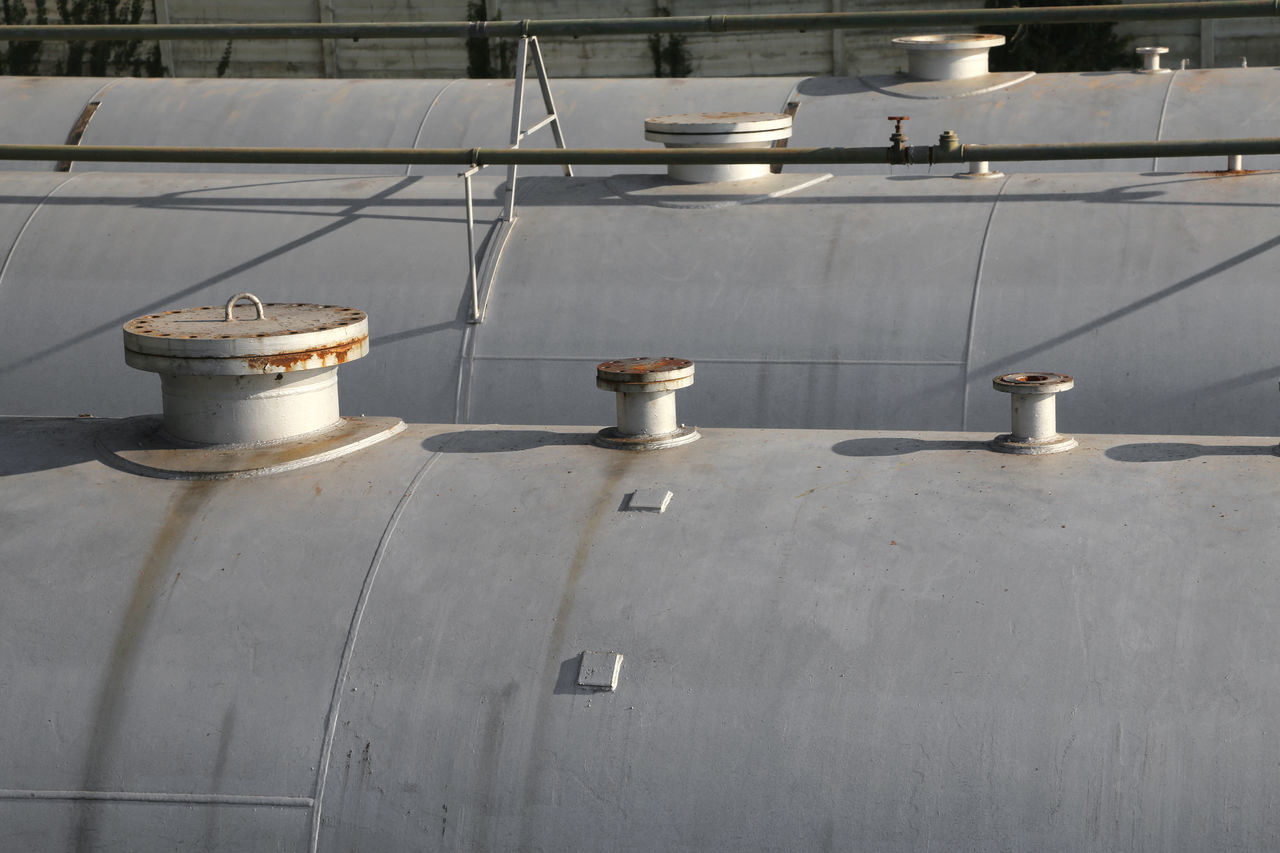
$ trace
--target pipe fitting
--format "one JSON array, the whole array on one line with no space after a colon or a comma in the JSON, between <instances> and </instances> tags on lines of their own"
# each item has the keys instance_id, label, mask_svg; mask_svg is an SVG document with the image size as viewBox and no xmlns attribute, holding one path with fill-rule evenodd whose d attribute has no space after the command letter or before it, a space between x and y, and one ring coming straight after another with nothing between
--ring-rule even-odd
<instances>
[{"instance_id":1,"label":"pipe fitting","mask_svg":"<svg viewBox=\"0 0 1280 853\"><path fill-rule=\"evenodd\" d=\"M988 179L1005 177L1003 172L991 170L989 161L970 161L968 172L956 173L954 177L962 179Z\"/></svg>"},{"instance_id":2,"label":"pipe fitting","mask_svg":"<svg viewBox=\"0 0 1280 853\"><path fill-rule=\"evenodd\" d=\"M1227 171L1232 172L1240 172L1244 171L1243 156L1242 154L1229 154L1227 160Z\"/></svg>"},{"instance_id":3,"label":"pipe fitting","mask_svg":"<svg viewBox=\"0 0 1280 853\"><path fill-rule=\"evenodd\" d=\"M616 393L617 426L600 430L594 442L604 447L642 451L662 449L689 443L700 437L696 428L680 425L676 416L675 391L693 384L694 364L689 360L670 357L634 357L601 363L597 367L596 385L600 389Z\"/></svg>"},{"instance_id":4,"label":"pipe fitting","mask_svg":"<svg viewBox=\"0 0 1280 853\"><path fill-rule=\"evenodd\" d=\"M1142 73L1169 73L1172 69L1162 68L1160 62L1160 56L1169 52L1169 48L1161 46L1143 46L1135 49L1135 52L1141 56L1143 60L1143 68L1139 70Z\"/></svg>"},{"instance_id":5,"label":"pipe fitting","mask_svg":"<svg viewBox=\"0 0 1280 853\"><path fill-rule=\"evenodd\" d=\"M1012 373L993 378L993 389L1011 395L1012 433L997 436L990 443L991 449L1000 452L1027 455L1041 455L1066 451L1078 446L1074 437L1059 434L1056 429L1056 394L1074 387L1073 377L1054 373Z\"/></svg>"}]
</instances>

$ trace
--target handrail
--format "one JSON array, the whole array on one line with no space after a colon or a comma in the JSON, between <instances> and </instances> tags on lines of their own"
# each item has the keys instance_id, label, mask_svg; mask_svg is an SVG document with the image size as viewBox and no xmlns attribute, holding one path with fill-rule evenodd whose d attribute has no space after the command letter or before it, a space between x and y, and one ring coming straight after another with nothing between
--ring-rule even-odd
<instances>
[{"instance_id":1,"label":"handrail","mask_svg":"<svg viewBox=\"0 0 1280 853\"><path fill-rule=\"evenodd\" d=\"M1201 19L1280 16L1280 0L1206 0L1202 2L1181 2L1010 8L691 16L542 20L360 23L269 23L113 25L0 25L0 41L182 40L325 39L516 38L530 36L577 36L753 32L863 28L900 28Z\"/></svg>"},{"instance_id":2,"label":"handrail","mask_svg":"<svg viewBox=\"0 0 1280 853\"><path fill-rule=\"evenodd\" d=\"M719 147L681 149L529 148L336 148L113 146L0 144L0 160L254 164L526 166L551 165L781 164L788 165L859 164L915 165L993 161L1030 161L1280 154L1280 137L1184 140L1011 144L960 144L952 133L937 145L896 147L737 148Z\"/></svg>"}]
</instances>

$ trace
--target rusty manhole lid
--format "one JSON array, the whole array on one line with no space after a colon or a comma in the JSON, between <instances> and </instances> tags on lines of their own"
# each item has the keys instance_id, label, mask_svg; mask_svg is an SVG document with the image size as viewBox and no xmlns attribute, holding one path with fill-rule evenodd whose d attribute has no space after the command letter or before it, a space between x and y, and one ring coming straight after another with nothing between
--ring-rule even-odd
<instances>
[{"instance_id":1,"label":"rusty manhole lid","mask_svg":"<svg viewBox=\"0 0 1280 853\"><path fill-rule=\"evenodd\" d=\"M653 392L678 389L693 384L694 363L687 359L671 357L654 357L647 356L619 359L597 364L597 387L605 390L627 392Z\"/></svg>"},{"instance_id":2,"label":"rusty manhole lid","mask_svg":"<svg viewBox=\"0 0 1280 853\"><path fill-rule=\"evenodd\" d=\"M341 346L368 336L367 316L363 311L339 306L298 303L251 303L243 300L232 308L225 306L209 306L179 309L138 317L123 325L126 350L142 354L184 358L209 358L272 355Z\"/></svg>"},{"instance_id":3,"label":"rusty manhole lid","mask_svg":"<svg viewBox=\"0 0 1280 853\"><path fill-rule=\"evenodd\" d=\"M338 364L361 357L368 352L368 319L364 311L340 306L299 303L264 303L249 294L239 294L222 306L206 306L173 310L134 318L123 326L126 360L131 366L158 372L229 374L285 372Z\"/></svg>"},{"instance_id":4,"label":"rusty manhole lid","mask_svg":"<svg viewBox=\"0 0 1280 853\"><path fill-rule=\"evenodd\" d=\"M792 116L783 113L749 112L708 112L670 115L648 118L644 122L645 132L671 135L700 134L753 133L786 131L788 136L792 125Z\"/></svg>"}]
</instances>

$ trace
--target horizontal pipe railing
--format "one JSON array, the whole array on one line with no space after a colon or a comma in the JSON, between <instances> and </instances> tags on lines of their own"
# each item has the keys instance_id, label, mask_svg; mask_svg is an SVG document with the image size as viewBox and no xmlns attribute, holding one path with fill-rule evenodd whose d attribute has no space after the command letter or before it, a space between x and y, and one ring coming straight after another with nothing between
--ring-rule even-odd
<instances>
[{"instance_id":1,"label":"horizontal pipe railing","mask_svg":"<svg viewBox=\"0 0 1280 853\"><path fill-rule=\"evenodd\" d=\"M543 20L362 23L272 23L116 25L0 25L0 41L175 40L327 39L468 38L502 37L679 34L849 29L854 28L899 28L1202 19L1280 16L1280 0L1207 0L1203 2L1182 2L989 9L886 11Z\"/></svg>"},{"instance_id":2,"label":"horizontal pipe railing","mask_svg":"<svg viewBox=\"0 0 1280 853\"><path fill-rule=\"evenodd\" d=\"M441 149L321 148L231 147L223 148L194 147L31 145L0 145L0 160L70 160L106 162L272 164L383 165L436 165L479 166L504 165L665 165L675 163L713 164L734 163L885 163L885 148L811 148L763 149L715 148L686 149L452 148Z\"/></svg>"},{"instance_id":3,"label":"horizontal pipe railing","mask_svg":"<svg viewBox=\"0 0 1280 853\"><path fill-rule=\"evenodd\" d=\"M465 167L499 165L566 165L779 164L786 165L873 164L916 165L949 163L1105 159L1119 159L1280 154L1280 137L1258 138L1031 144L950 144L898 147L737 148L715 147L688 149L455 148L433 149L229 147L93 146L0 144L0 160L168 163L375 165L453 165Z\"/></svg>"},{"instance_id":4,"label":"horizontal pipe railing","mask_svg":"<svg viewBox=\"0 0 1280 853\"><path fill-rule=\"evenodd\" d=\"M1168 140L1141 142L1106 142L1027 144L964 144L962 162L997 161L1005 162L1054 160L1125 159L1183 157L1280 154L1280 138L1244 138L1211 140Z\"/></svg>"}]
</instances>

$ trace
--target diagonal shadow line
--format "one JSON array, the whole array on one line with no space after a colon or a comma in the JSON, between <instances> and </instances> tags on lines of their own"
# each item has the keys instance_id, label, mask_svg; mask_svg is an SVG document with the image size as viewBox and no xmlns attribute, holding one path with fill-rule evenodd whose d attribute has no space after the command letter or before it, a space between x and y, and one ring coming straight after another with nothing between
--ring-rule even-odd
<instances>
[{"instance_id":1,"label":"diagonal shadow line","mask_svg":"<svg viewBox=\"0 0 1280 853\"><path fill-rule=\"evenodd\" d=\"M1248 260L1258 256L1280 245L1279 235L1165 288L1058 335L1016 352L1004 355L970 371L971 375L984 376L1006 364L1018 362L1088 333L1196 285Z\"/></svg>"},{"instance_id":2,"label":"diagonal shadow line","mask_svg":"<svg viewBox=\"0 0 1280 853\"><path fill-rule=\"evenodd\" d=\"M345 210L335 214L340 219L306 234L174 293L106 321L83 332L35 352L22 359L9 362L6 369L13 370L26 366L61 349L72 346L122 325L135 317L156 311L174 300L229 279L254 267L283 255L359 220L359 211L413 183L415 179L402 179L395 184L367 198L351 203Z\"/></svg>"},{"instance_id":3,"label":"diagonal shadow line","mask_svg":"<svg viewBox=\"0 0 1280 853\"><path fill-rule=\"evenodd\" d=\"M1274 380L1280 376L1280 366L1273 366L1243 374L1230 379L1212 381L1208 384L1173 395L1171 399L1175 400L1190 399L1199 399L1211 394L1218 394L1236 391L1253 385L1264 380Z\"/></svg>"},{"instance_id":4,"label":"diagonal shadow line","mask_svg":"<svg viewBox=\"0 0 1280 853\"><path fill-rule=\"evenodd\" d=\"M266 208L244 207L228 207L224 208L195 205L173 208L182 212L197 212L282 215L301 218L331 218L335 213L322 211L294 210L281 207ZM421 223L447 223L461 226L465 224L465 218L460 216L456 218L437 216L423 216L365 213L361 213L358 218L367 221L391 221ZM483 221L477 217L478 222Z\"/></svg>"}]
</instances>

